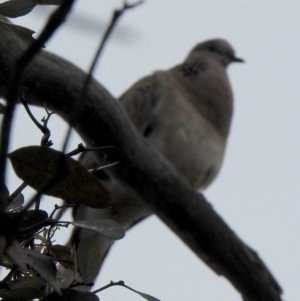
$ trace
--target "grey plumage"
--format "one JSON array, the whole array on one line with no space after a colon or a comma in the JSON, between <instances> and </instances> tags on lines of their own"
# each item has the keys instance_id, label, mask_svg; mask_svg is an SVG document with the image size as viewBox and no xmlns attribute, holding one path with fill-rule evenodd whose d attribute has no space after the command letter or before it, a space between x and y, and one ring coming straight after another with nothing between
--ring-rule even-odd
<instances>
[{"instance_id":1,"label":"grey plumage","mask_svg":"<svg viewBox=\"0 0 300 301\"><path fill-rule=\"evenodd\" d=\"M141 79L119 98L136 127L148 138L146 139L163 153L189 182L193 188L202 189L208 186L218 173L221 165L229 131L233 108L233 97L229 81L226 72L226 67L232 62L239 62L243 60L234 57L234 51L227 41L219 39L205 41L195 46L183 63L166 71L159 71L150 76Z\"/></svg>"},{"instance_id":2,"label":"grey plumage","mask_svg":"<svg viewBox=\"0 0 300 301\"><path fill-rule=\"evenodd\" d=\"M194 47L182 64L165 71L159 71L140 80L119 98L127 113L139 131L145 135L148 141L162 153L178 170L194 189L204 189L212 182L219 172L222 163L231 121L233 109L233 97L231 87L226 72L227 66L233 62L242 62L243 60L235 57L234 51L227 41L220 39L214 39L199 44ZM151 214L141 201L134 199L126 187L110 178L106 183L113 195L115 203L112 209L96 210L88 207L77 210L76 219L110 218L115 220L127 229L138 221ZM104 257L113 242L87 230L80 230L75 239L80 240L89 235L97 237Z\"/></svg>"}]
</instances>

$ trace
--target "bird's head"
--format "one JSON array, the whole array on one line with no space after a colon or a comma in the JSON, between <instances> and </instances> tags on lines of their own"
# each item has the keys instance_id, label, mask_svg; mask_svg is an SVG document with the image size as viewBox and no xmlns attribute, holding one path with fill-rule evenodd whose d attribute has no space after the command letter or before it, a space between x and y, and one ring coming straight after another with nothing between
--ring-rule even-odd
<instances>
[{"instance_id":1,"label":"bird's head","mask_svg":"<svg viewBox=\"0 0 300 301\"><path fill-rule=\"evenodd\" d=\"M198 44L193 48L189 54L189 56L202 55L210 55L220 62L224 67L227 67L230 63L235 62L244 62L244 60L235 56L235 52L231 45L225 40L221 39L211 39L213 40L208 40Z\"/></svg>"}]
</instances>

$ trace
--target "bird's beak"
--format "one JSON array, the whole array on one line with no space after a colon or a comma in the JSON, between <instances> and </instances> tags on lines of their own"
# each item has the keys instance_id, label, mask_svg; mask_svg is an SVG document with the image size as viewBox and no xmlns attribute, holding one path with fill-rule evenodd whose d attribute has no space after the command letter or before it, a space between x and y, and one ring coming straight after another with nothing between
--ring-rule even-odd
<instances>
[{"instance_id":1,"label":"bird's beak","mask_svg":"<svg viewBox=\"0 0 300 301\"><path fill-rule=\"evenodd\" d=\"M246 62L242 59L234 56L231 57L233 63L234 62L238 62L242 63Z\"/></svg>"}]
</instances>

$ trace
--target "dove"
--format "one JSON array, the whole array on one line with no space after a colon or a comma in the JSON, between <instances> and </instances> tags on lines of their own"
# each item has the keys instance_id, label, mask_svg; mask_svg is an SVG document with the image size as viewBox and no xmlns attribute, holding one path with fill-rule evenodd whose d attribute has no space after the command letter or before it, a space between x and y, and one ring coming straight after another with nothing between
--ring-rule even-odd
<instances>
[{"instance_id":1,"label":"dove","mask_svg":"<svg viewBox=\"0 0 300 301\"><path fill-rule=\"evenodd\" d=\"M223 160L231 123L233 111L233 94L227 72L227 67L233 62L243 62L243 59L236 57L234 49L225 39L213 39L198 44L191 50L183 62L170 69L156 72L139 80L122 95L119 99L135 126L145 137L150 145L154 147L168 159L194 190L202 190L209 186L219 173ZM76 210L75 220L92 219L113 219L127 230L135 224L151 214L151 212L141 200L136 199L127 187L111 178L102 181L112 194L114 201L113 207L106 209L96 209L85 207ZM99 244L103 260L114 242L90 230L80 229L73 236L72 240L76 243L89 236L96 238ZM82 164L89 165L92 159L90 151L83 156Z\"/></svg>"}]
</instances>

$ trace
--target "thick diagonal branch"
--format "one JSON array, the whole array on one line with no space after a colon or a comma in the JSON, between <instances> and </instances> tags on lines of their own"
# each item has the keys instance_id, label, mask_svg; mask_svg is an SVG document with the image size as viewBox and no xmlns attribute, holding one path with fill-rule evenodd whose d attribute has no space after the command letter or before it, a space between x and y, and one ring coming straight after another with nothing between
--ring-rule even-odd
<instances>
[{"instance_id":1,"label":"thick diagonal branch","mask_svg":"<svg viewBox=\"0 0 300 301\"><path fill-rule=\"evenodd\" d=\"M75 128L89 146L101 146L114 145L119 164L110 169L113 176L125 184L141 199L203 260L220 275L224 275L236 288L242 295L245 300L280 300L281 289L271 274L255 252L243 243L216 213L202 195L191 189L171 165L155 150L148 144L135 128L120 105L97 81L92 79L85 94L85 99L79 99L86 74L72 64L54 55L44 51L39 54L25 71L24 84L27 88L27 98L29 103L41 106L46 102L48 107L53 109ZM13 66L16 60L26 48L25 44L3 28L0 32L0 95L6 98L8 81Z\"/></svg>"}]
</instances>

